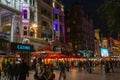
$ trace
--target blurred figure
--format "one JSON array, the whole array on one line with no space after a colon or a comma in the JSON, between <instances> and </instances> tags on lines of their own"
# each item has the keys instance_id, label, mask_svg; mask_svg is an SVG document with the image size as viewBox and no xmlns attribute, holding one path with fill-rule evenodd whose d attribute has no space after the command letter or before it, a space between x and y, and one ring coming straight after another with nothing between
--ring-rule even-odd
<instances>
[{"instance_id":1,"label":"blurred figure","mask_svg":"<svg viewBox=\"0 0 120 80\"><path fill-rule=\"evenodd\" d=\"M45 80L44 75L43 75L45 71L44 64L42 62L42 58L38 58L38 61L36 65L36 79L39 80Z\"/></svg>"},{"instance_id":2,"label":"blurred figure","mask_svg":"<svg viewBox=\"0 0 120 80\"><path fill-rule=\"evenodd\" d=\"M92 73L92 62L89 60L87 60L86 63L86 68L88 73Z\"/></svg>"},{"instance_id":3,"label":"blurred figure","mask_svg":"<svg viewBox=\"0 0 120 80\"><path fill-rule=\"evenodd\" d=\"M81 71L82 69L82 62L80 60L78 63L78 71Z\"/></svg>"},{"instance_id":4,"label":"blurred figure","mask_svg":"<svg viewBox=\"0 0 120 80\"><path fill-rule=\"evenodd\" d=\"M7 73L6 67L7 69L7 64L5 60L6 59L3 59L2 64L2 78L5 79L6 79Z\"/></svg>"},{"instance_id":5,"label":"blurred figure","mask_svg":"<svg viewBox=\"0 0 120 80\"><path fill-rule=\"evenodd\" d=\"M18 65L15 60L13 60L12 69L13 70L12 79L13 79L17 80L18 76Z\"/></svg>"},{"instance_id":6,"label":"blurred figure","mask_svg":"<svg viewBox=\"0 0 120 80\"><path fill-rule=\"evenodd\" d=\"M20 64L18 70L19 68L19 76L18 80L26 80L26 76L29 76L29 71L28 73L29 69L28 66L25 60L23 58Z\"/></svg>"},{"instance_id":7,"label":"blurred figure","mask_svg":"<svg viewBox=\"0 0 120 80\"><path fill-rule=\"evenodd\" d=\"M12 76L13 72L12 67L12 62L11 65L9 61L7 61L7 65L6 70L8 79L11 80L12 80Z\"/></svg>"},{"instance_id":8,"label":"blurred figure","mask_svg":"<svg viewBox=\"0 0 120 80\"><path fill-rule=\"evenodd\" d=\"M112 60L109 61L110 71L114 72L113 65L113 64Z\"/></svg>"},{"instance_id":9,"label":"blurred figure","mask_svg":"<svg viewBox=\"0 0 120 80\"><path fill-rule=\"evenodd\" d=\"M65 65L68 72L70 67L69 66L69 61L67 61L69 60L65 61Z\"/></svg>"},{"instance_id":10,"label":"blurred figure","mask_svg":"<svg viewBox=\"0 0 120 80\"><path fill-rule=\"evenodd\" d=\"M51 69L51 71L49 75L48 80L54 80L55 78L55 72L54 74L53 69Z\"/></svg>"},{"instance_id":11,"label":"blurred figure","mask_svg":"<svg viewBox=\"0 0 120 80\"><path fill-rule=\"evenodd\" d=\"M108 61L105 61L105 72L108 73L110 72L109 63Z\"/></svg>"},{"instance_id":12,"label":"blurred figure","mask_svg":"<svg viewBox=\"0 0 120 80\"><path fill-rule=\"evenodd\" d=\"M59 79L59 80L63 79L61 80L66 80L66 73L65 66L63 64L60 72Z\"/></svg>"}]
</instances>

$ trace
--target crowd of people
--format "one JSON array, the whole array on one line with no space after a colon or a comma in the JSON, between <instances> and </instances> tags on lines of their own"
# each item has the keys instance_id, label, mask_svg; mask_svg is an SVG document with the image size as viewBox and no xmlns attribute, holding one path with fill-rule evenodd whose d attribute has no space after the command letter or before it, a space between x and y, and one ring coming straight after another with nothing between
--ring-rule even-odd
<instances>
[{"instance_id":1,"label":"crowd of people","mask_svg":"<svg viewBox=\"0 0 120 80\"><path fill-rule=\"evenodd\" d=\"M74 67L78 68L78 70L79 72L83 70L83 69L87 71L88 73L92 73L93 71L93 67L101 66L101 68L104 68L105 73L114 72L115 72L114 67L116 67L120 68L120 61L111 60L107 61L106 60L96 61L87 60L85 61L79 61L81 60L77 61L77 65L76 66L76 62L72 61L72 62L67 61L61 62L63 61L57 61L57 65L59 66L58 71L59 69L59 80L65 80L67 79L67 75L66 72L69 71L70 68L74 68ZM3 59L2 66L2 70L1 68L0 73L1 79L0 80L26 80L26 77L29 76L29 71L30 67L27 63L26 60L22 59L20 63L16 63L14 59L13 61L11 60L7 61L7 64ZM35 73L33 77L34 77L34 80L55 80L56 75L54 71L55 69L54 65L52 64L45 64L42 59L41 57L38 58L33 61L32 69L33 69Z\"/></svg>"},{"instance_id":2,"label":"crowd of people","mask_svg":"<svg viewBox=\"0 0 120 80\"><path fill-rule=\"evenodd\" d=\"M42 58L38 58L38 59L34 61L34 66L33 64L35 72L34 77L35 80L54 80L55 76L55 74L52 66L45 64L42 62Z\"/></svg>"},{"instance_id":3,"label":"crowd of people","mask_svg":"<svg viewBox=\"0 0 120 80\"><path fill-rule=\"evenodd\" d=\"M1 79L0 80L26 80L26 76L29 76L29 67L26 61L26 60L23 59L19 62L21 63L16 63L16 61L14 60L10 60L6 62L4 59L2 62L2 67L0 71L1 74L0 75Z\"/></svg>"}]
</instances>

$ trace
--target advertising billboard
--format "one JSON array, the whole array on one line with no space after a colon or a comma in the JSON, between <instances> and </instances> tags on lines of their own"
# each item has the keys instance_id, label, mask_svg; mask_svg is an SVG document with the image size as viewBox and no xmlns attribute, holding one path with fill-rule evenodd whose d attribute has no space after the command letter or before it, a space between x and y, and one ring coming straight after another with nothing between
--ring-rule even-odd
<instances>
[{"instance_id":1,"label":"advertising billboard","mask_svg":"<svg viewBox=\"0 0 120 80\"><path fill-rule=\"evenodd\" d=\"M108 57L109 55L108 48L102 48L100 49L101 53L101 56L104 57Z\"/></svg>"}]
</instances>

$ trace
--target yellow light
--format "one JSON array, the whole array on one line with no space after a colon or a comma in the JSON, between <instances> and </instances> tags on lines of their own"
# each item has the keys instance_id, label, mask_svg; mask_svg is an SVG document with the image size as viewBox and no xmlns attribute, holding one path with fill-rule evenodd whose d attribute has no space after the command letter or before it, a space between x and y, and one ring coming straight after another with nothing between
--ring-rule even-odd
<instances>
[{"instance_id":1,"label":"yellow light","mask_svg":"<svg viewBox=\"0 0 120 80\"><path fill-rule=\"evenodd\" d=\"M34 24L31 26L36 27L37 27L37 24Z\"/></svg>"}]
</instances>

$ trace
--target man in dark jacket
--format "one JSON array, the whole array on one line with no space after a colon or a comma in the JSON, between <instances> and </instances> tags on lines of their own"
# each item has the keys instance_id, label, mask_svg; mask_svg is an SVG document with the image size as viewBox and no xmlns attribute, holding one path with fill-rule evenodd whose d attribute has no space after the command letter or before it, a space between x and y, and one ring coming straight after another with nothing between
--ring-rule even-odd
<instances>
[{"instance_id":1,"label":"man in dark jacket","mask_svg":"<svg viewBox=\"0 0 120 80\"><path fill-rule=\"evenodd\" d=\"M23 59L19 66L19 76L18 80L26 80L26 76L29 74L28 71L29 69L27 64L24 59Z\"/></svg>"}]
</instances>

